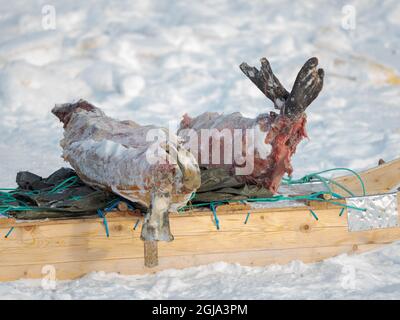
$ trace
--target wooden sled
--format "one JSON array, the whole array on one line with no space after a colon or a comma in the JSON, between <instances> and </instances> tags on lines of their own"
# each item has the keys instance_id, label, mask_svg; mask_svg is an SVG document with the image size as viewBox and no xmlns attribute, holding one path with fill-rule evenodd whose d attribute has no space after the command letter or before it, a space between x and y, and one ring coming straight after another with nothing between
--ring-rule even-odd
<instances>
[{"instance_id":1,"label":"wooden sled","mask_svg":"<svg viewBox=\"0 0 400 320\"><path fill-rule=\"evenodd\" d=\"M306 263L315 262L344 253L360 253L400 240L400 227L353 232L349 232L347 208L340 217L341 207L326 202L313 202L300 205L262 208L254 208L247 204L230 204L217 207L217 213L220 227L217 231L213 213L207 209L198 209L170 215L171 230L175 237L174 242L158 244L158 266L151 268L144 267L144 245L140 238L142 215L129 211L114 211L107 214L109 237L106 236L104 221L100 218L88 218L21 222L11 219L0 219L0 281L8 281L24 278L43 278L54 267L56 280L77 278L93 271L115 272L123 274L143 274L171 268L186 268L221 261L251 266L262 266L270 264L284 264L294 260L300 260ZM394 191L400 182L400 158L361 173L368 195L383 194ZM361 188L355 176L345 176L334 179L357 193L361 193ZM343 194L342 190L332 186L336 193ZM318 215L318 220L311 214L310 209Z\"/></svg>"}]
</instances>

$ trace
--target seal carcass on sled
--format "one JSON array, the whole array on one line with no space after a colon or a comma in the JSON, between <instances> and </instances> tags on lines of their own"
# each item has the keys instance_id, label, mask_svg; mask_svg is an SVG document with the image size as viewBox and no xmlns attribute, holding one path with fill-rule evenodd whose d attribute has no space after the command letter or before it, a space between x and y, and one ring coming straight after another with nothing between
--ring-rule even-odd
<instances>
[{"instance_id":1,"label":"seal carcass on sled","mask_svg":"<svg viewBox=\"0 0 400 320\"><path fill-rule=\"evenodd\" d=\"M274 107L279 110L279 114L273 112L261 114L254 119L244 117L238 112L226 115L213 112L206 112L194 118L184 115L178 134L186 140L186 146L195 154L201 167L202 185L195 196L205 202L211 197L220 194L225 198L239 194L249 196L271 195L276 192L285 173L290 176L292 172L291 159L299 142L306 136L306 117L305 110L319 94L323 86L324 70L318 68L318 59L314 57L308 60L300 70L290 94L282 85L274 74L267 59L262 57L260 70L245 63L240 64L240 68L261 91L274 103ZM237 139L242 140L239 152L235 151ZM213 154L219 150L219 157L216 157L217 161L213 161ZM215 140L223 137L223 142L214 145ZM227 149L227 138L231 139L229 143L235 144ZM238 130L243 134L238 136L234 133ZM206 136L203 130L209 130ZM201 195L208 192L207 196ZM252 186L257 188L250 190ZM251 134L252 139L248 139Z\"/></svg>"},{"instance_id":2,"label":"seal carcass on sled","mask_svg":"<svg viewBox=\"0 0 400 320\"><path fill-rule=\"evenodd\" d=\"M148 208L142 229L141 236L143 240L152 241L169 241L173 240L169 225L168 213L186 204L194 192L200 185L200 174L198 165L193 155L184 148L178 138L165 129L152 126L142 126L132 121L117 121L107 116L98 108L83 100L76 103L71 103L56 105L52 111L64 124L64 137L60 143L63 149L63 158L70 163L82 180L89 185L109 190L125 198L138 203ZM148 138L152 136L169 135L170 139L161 139L156 141Z\"/></svg>"}]
</instances>

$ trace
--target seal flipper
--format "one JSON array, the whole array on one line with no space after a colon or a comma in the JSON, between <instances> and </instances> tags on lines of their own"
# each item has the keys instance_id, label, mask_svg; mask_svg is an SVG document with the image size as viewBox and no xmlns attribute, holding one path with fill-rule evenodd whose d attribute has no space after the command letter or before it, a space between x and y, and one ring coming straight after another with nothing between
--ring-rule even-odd
<instances>
[{"instance_id":1,"label":"seal flipper","mask_svg":"<svg viewBox=\"0 0 400 320\"><path fill-rule=\"evenodd\" d=\"M305 63L299 72L297 76L291 92L285 104L284 110L284 114L293 117L300 114L305 111L305 110L319 94L323 87L324 71L323 69L317 69L318 64L318 60L316 57L312 57Z\"/></svg>"},{"instance_id":2,"label":"seal flipper","mask_svg":"<svg viewBox=\"0 0 400 320\"><path fill-rule=\"evenodd\" d=\"M289 95L289 93L280 82L273 72L269 62L265 57L260 59L261 64L261 68L259 71L257 68L249 66L247 63L243 62L240 66L240 68L245 75L263 92L265 96L271 100L274 104L275 108L280 110L284 104Z\"/></svg>"}]
</instances>

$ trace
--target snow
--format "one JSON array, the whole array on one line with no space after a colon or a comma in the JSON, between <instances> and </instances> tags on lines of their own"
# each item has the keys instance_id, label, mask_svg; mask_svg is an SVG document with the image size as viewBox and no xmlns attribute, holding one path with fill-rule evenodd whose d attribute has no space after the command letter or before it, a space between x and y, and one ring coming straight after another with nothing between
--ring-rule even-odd
<instances>
[{"instance_id":1,"label":"snow","mask_svg":"<svg viewBox=\"0 0 400 320\"><path fill-rule=\"evenodd\" d=\"M259 66L259 58L265 55L284 86L290 88L300 67L310 56L317 56L326 73L324 90L308 110L308 133L310 140L301 142L293 159L294 177L317 170L343 166L358 170L376 165L379 158L390 160L399 156L400 130L400 49L399 44L400 4L397 0L345 1L319 2L279 0L262 1L226 0L193 2L144 0L140 1L46 1L0 0L0 119L0 174L2 187L14 187L16 171L28 169L45 176L64 164L59 143L62 136L62 126L50 112L54 104L83 98L103 108L109 116L121 119L131 119L141 124L167 125L169 121L186 113L195 116L205 111L229 113L239 111L245 116L255 118L258 114L273 110L273 106L237 67L243 61ZM112 274L95 273L74 281L59 283L56 290L43 290L39 281L22 281L0 284L1 298L199 298L400 298L400 279L397 272L400 260L400 245L395 244L372 253L356 256L342 256L311 265L294 262L288 265L251 268L221 263L178 271L170 270L153 275L124 277ZM42 6L52 4L56 12L56 29L43 29ZM355 6L355 29L349 28L341 9L346 5Z\"/></svg>"},{"instance_id":2,"label":"snow","mask_svg":"<svg viewBox=\"0 0 400 320\"><path fill-rule=\"evenodd\" d=\"M400 244L390 245L378 251L358 256L350 256L344 255L329 259L321 263L311 264L306 264L296 261L284 266L274 265L263 267L248 267L220 262L204 266L189 268L182 270L167 270L151 275L123 276L113 273L98 272L89 274L80 279L72 281L58 281L54 290L37 280L21 280L0 284L0 298L13 299L156 299L281 299L398 299L400 290L400 279L396 273L400 265Z\"/></svg>"}]
</instances>

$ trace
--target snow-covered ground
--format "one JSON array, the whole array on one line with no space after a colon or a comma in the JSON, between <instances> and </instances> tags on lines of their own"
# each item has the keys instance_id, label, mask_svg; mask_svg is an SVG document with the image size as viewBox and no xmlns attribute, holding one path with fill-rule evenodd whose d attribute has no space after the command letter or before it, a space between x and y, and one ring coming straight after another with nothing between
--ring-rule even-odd
<instances>
[{"instance_id":1,"label":"snow-covered ground","mask_svg":"<svg viewBox=\"0 0 400 320\"><path fill-rule=\"evenodd\" d=\"M311 56L317 56L326 72L325 86L320 96L308 110L308 131L310 140L302 142L294 159L295 177L314 170L343 166L359 170L375 165L380 157L389 160L400 156L400 1L287 1L283 0L257 1L224 0L198 1L143 0L139 1L76 1L0 0L0 186L13 187L17 170L32 170L44 176L63 165L59 143L63 128L50 111L54 104L84 98L103 108L111 116L143 123L165 124L186 112L195 116L205 110L227 112L240 111L248 117L273 109L271 104L239 70L238 66L243 60L254 66L262 56L268 57L274 70L286 87L290 87L301 65ZM179 271L174 270L162 272L156 275L126 277L96 273L76 281L60 283L55 291L41 289L39 281L19 281L0 285L0 298L292 298L400 298L400 245L396 244L378 251L355 257L341 256L312 266L295 262L286 266L250 268L222 263ZM54 7L56 16L54 26L51 13Z\"/></svg>"},{"instance_id":2,"label":"snow-covered ground","mask_svg":"<svg viewBox=\"0 0 400 320\"><path fill-rule=\"evenodd\" d=\"M22 280L6 283L0 285L0 297L4 299L140 299L251 299L400 299L400 277L398 273L400 266L400 244L395 244L378 251L359 256L350 256L344 255L327 260L321 263L307 265L297 261L284 266L274 265L267 267L246 267L234 264L219 263L180 270L167 270L154 275L134 276L123 276L116 274L107 274L100 272L90 274L78 280L57 282L54 289L46 283L36 280Z\"/></svg>"}]
</instances>

